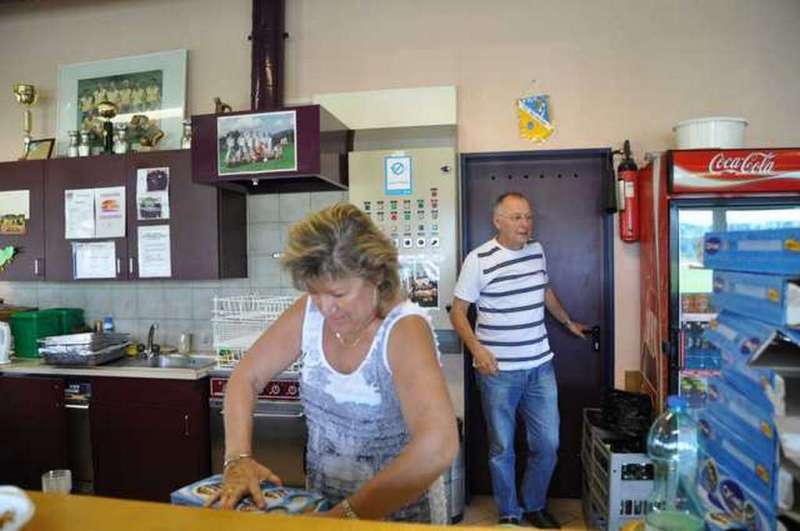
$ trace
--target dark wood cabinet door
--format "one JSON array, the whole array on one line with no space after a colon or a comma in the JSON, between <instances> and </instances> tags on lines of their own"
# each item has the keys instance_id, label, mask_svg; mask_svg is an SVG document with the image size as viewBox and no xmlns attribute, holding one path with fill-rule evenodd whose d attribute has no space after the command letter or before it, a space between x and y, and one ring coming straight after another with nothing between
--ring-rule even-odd
<instances>
[{"instance_id":1,"label":"dark wood cabinet door","mask_svg":"<svg viewBox=\"0 0 800 531\"><path fill-rule=\"evenodd\" d=\"M0 380L0 484L13 484L25 489L41 490L41 474L51 469L68 468L68 439L66 411L64 407L64 382L62 378L2 376Z\"/></svg>"},{"instance_id":2,"label":"dark wood cabinet door","mask_svg":"<svg viewBox=\"0 0 800 531\"><path fill-rule=\"evenodd\" d=\"M124 379L104 378L95 380L90 412L92 439L95 491L99 495L135 499L168 502L170 493L181 487L210 475L210 463L207 380L186 382L128 378Z\"/></svg>"},{"instance_id":3,"label":"dark wood cabinet door","mask_svg":"<svg viewBox=\"0 0 800 531\"><path fill-rule=\"evenodd\" d=\"M47 259L45 265L45 275L47 280L67 281L74 280L73 270L72 243L76 241L107 241L111 239L69 240L65 238L65 190L118 186L125 186L125 155L100 155L91 157L55 159L47 161L45 173L45 206L47 214L45 232L45 250ZM127 238L114 238L116 250L117 268L116 279L127 279ZM126 204L134 200L126 191Z\"/></svg>"},{"instance_id":4,"label":"dark wood cabinet door","mask_svg":"<svg viewBox=\"0 0 800 531\"><path fill-rule=\"evenodd\" d=\"M154 225L166 225L170 226L171 278L178 280L220 279L219 211L218 204L219 189L214 186L194 183L192 179L191 154L190 150L176 150L130 154L127 167L128 189L131 199L128 203L128 249L130 278L139 278L139 264L138 233L139 227ZM168 168L169 194L169 219L139 220L137 200L137 183L140 170L155 169Z\"/></svg>"},{"instance_id":5,"label":"dark wood cabinet door","mask_svg":"<svg viewBox=\"0 0 800 531\"><path fill-rule=\"evenodd\" d=\"M0 274L0 280L41 280L44 276L44 231L45 227L44 206L44 161L20 161L0 164L0 194L17 191L28 192L27 205L22 204L23 198L15 198L12 205L10 200L6 205L28 210L28 218L24 225L11 224L9 219L3 222L4 227L0 231L0 247L13 246L16 250L15 257ZM10 212L0 212L1 216Z\"/></svg>"}]
</instances>

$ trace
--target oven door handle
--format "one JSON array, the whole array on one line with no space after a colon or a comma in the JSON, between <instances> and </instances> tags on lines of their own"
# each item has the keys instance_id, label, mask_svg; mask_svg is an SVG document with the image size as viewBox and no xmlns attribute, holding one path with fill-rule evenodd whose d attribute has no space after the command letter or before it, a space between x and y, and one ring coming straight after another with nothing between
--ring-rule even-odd
<instances>
[{"instance_id":1,"label":"oven door handle","mask_svg":"<svg viewBox=\"0 0 800 531\"><path fill-rule=\"evenodd\" d=\"M269 413L261 413L255 412L253 415L254 418L273 418L296 419L300 419L305 417L304 412L301 411L296 414Z\"/></svg>"}]
</instances>

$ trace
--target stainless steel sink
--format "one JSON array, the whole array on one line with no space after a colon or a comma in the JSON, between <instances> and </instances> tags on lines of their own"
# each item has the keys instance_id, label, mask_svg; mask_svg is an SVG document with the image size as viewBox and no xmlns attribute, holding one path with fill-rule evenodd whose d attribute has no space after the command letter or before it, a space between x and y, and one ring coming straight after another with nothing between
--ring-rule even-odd
<instances>
[{"instance_id":1,"label":"stainless steel sink","mask_svg":"<svg viewBox=\"0 0 800 531\"><path fill-rule=\"evenodd\" d=\"M133 358L129 357L118 361L112 364L113 366L124 367L159 368L192 369L200 369L208 367L216 363L216 358L207 356L190 356L178 354L180 355L157 355L150 358L141 358L137 357Z\"/></svg>"}]
</instances>

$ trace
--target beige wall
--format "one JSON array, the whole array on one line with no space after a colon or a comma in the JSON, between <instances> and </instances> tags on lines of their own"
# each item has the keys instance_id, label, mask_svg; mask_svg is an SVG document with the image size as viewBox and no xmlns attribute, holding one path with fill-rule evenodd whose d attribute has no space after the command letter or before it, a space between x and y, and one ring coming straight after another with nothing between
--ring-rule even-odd
<instances>
[{"instance_id":1,"label":"beige wall","mask_svg":"<svg viewBox=\"0 0 800 531\"><path fill-rule=\"evenodd\" d=\"M316 93L437 85L457 85L459 92L459 150L463 152L538 149L517 137L512 102L533 89L551 94L557 131L543 149L616 146L629 137L640 160L644 152L669 148L672 125L679 120L708 115L742 115L750 121L746 136L748 145L800 146L800 98L796 97L800 80L800 3L795 0L497 0L287 0L286 100L306 100ZM190 113L209 113L213 96L220 96L238 110L249 102L249 0L74 0L67 2L41 0L0 6L0 87L8 94L0 97L0 160L14 158L20 142L21 114L10 93L11 83L24 80L42 88L44 99L34 112L35 137L54 134L57 65L177 48L190 49L188 104ZM621 384L623 371L638 366L638 246L615 244L617 382Z\"/></svg>"}]
</instances>

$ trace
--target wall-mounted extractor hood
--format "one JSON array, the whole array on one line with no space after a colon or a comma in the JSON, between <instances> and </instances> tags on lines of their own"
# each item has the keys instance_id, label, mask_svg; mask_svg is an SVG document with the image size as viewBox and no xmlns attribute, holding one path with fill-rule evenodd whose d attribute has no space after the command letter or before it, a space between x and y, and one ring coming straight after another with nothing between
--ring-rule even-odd
<instances>
[{"instance_id":1,"label":"wall-mounted extractor hood","mask_svg":"<svg viewBox=\"0 0 800 531\"><path fill-rule=\"evenodd\" d=\"M347 153L352 150L352 132L321 105L307 105L265 111L201 115L192 117L192 156L193 178L195 182L218 185L225 184L243 189L249 193L280 193L341 190L347 190Z\"/></svg>"}]
</instances>

